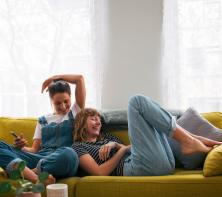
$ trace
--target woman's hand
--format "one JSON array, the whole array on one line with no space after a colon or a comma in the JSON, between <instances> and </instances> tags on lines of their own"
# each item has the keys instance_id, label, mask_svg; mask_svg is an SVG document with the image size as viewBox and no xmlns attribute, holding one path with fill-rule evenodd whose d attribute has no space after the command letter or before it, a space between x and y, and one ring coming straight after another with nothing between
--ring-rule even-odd
<instances>
[{"instance_id":1,"label":"woman's hand","mask_svg":"<svg viewBox=\"0 0 222 197\"><path fill-rule=\"evenodd\" d=\"M20 149L21 149L27 145L28 143L28 142L23 136L23 134L20 134L19 136L15 138L14 142L14 146Z\"/></svg>"},{"instance_id":2,"label":"woman's hand","mask_svg":"<svg viewBox=\"0 0 222 197\"><path fill-rule=\"evenodd\" d=\"M116 148L117 150L122 149L126 152L130 151L131 145L125 146L127 145L120 144L116 142L110 142L106 144L101 147L99 151L99 156L100 160L104 161L108 160L106 159L110 157L109 156L111 149Z\"/></svg>"},{"instance_id":3,"label":"woman's hand","mask_svg":"<svg viewBox=\"0 0 222 197\"><path fill-rule=\"evenodd\" d=\"M131 151L131 145L121 145L121 149L122 149L126 152L124 153L129 152Z\"/></svg>"},{"instance_id":4,"label":"woman's hand","mask_svg":"<svg viewBox=\"0 0 222 197\"><path fill-rule=\"evenodd\" d=\"M114 142L110 142L102 146L101 147L99 151L99 156L100 160L104 161L107 160L107 159L109 156L111 149L116 148L114 147L118 146L118 143Z\"/></svg>"},{"instance_id":5,"label":"woman's hand","mask_svg":"<svg viewBox=\"0 0 222 197\"><path fill-rule=\"evenodd\" d=\"M203 144L209 147L215 147L213 146L218 145L222 144L222 142L217 141L206 138L206 137L194 135L195 138L200 140Z\"/></svg>"},{"instance_id":6,"label":"woman's hand","mask_svg":"<svg viewBox=\"0 0 222 197\"><path fill-rule=\"evenodd\" d=\"M43 82L42 87L41 93L42 92L43 94L44 90L48 91L48 87L52 82L54 79L55 78L51 77L47 79Z\"/></svg>"},{"instance_id":7,"label":"woman's hand","mask_svg":"<svg viewBox=\"0 0 222 197\"><path fill-rule=\"evenodd\" d=\"M53 76L45 80L42 85L42 90L41 91L43 94L44 90L48 91L48 86L55 80L62 80L62 77L60 75L56 75L54 76Z\"/></svg>"},{"instance_id":8,"label":"woman's hand","mask_svg":"<svg viewBox=\"0 0 222 197\"><path fill-rule=\"evenodd\" d=\"M126 148L126 152L130 152L131 150L131 145L127 145Z\"/></svg>"}]
</instances>

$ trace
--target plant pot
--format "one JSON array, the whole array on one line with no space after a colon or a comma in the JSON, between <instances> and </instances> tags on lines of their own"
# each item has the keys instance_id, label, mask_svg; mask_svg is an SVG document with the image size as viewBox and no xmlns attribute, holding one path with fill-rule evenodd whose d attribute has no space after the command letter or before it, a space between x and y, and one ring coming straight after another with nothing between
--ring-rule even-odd
<instances>
[{"instance_id":1,"label":"plant pot","mask_svg":"<svg viewBox=\"0 0 222 197\"><path fill-rule=\"evenodd\" d=\"M41 193L25 192L24 192L18 196L16 197L41 197Z\"/></svg>"}]
</instances>

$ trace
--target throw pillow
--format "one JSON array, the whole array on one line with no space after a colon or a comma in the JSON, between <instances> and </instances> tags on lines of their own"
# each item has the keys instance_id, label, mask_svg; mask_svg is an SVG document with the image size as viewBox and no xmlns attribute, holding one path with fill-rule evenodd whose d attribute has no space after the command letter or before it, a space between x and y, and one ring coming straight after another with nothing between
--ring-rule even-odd
<instances>
[{"instance_id":1,"label":"throw pillow","mask_svg":"<svg viewBox=\"0 0 222 197\"><path fill-rule=\"evenodd\" d=\"M203 172L204 176L208 177L211 176L221 175L222 173L222 145L220 145L210 151L208 154L204 163Z\"/></svg>"},{"instance_id":2,"label":"throw pillow","mask_svg":"<svg viewBox=\"0 0 222 197\"><path fill-rule=\"evenodd\" d=\"M199 135L213 140L222 141L222 131L214 126L206 120L203 118L201 116L197 111L192 108L188 108L184 113L177 121L177 124L184 128L190 132L196 135ZM182 152L180 146L178 142L172 138L168 138L169 143L176 159L178 161L182 164L185 169L191 169L189 170L200 168L204 167L203 166L204 161L206 157L206 153L195 153L187 155L182 154Z\"/></svg>"}]
</instances>

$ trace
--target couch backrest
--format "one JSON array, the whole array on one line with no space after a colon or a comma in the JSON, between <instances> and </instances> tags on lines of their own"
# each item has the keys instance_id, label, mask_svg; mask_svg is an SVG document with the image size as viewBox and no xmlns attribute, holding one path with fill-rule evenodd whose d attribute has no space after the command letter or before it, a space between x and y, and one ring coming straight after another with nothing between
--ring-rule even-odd
<instances>
[{"instance_id":1,"label":"couch backrest","mask_svg":"<svg viewBox=\"0 0 222 197\"><path fill-rule=\"evenodd\" d=\"M13 138L11 134L10 135L10 131L14 131L18 134L23 133L24 137L28 140L30 146L32 144L32 140L36 125L37 121L37 118L22 118L4 117L0 117L0 139L5 141L11 144L13 143ZM221 129L222 129L222 113L218 112L211 112L209 113L203 113L201 114L204 118L217 127ZM108 132L110 132L121 139L122 140L124 144L129 144L128 133L127 129L121 129L123 128L119 129L108 130ZM181 116L181 111L171 111L172 115L178 116L177 117L177 118Z\"/></svg>"},{"instance_id":2,"label":"couch backrest","mask_svg":"<svg viewBox=\"0 0 222 197\"><path fill-rule=\"evenodd\" d=\"M36 125L37 121L37 119L35 118L20 118L4 117L0 117L0 139L5 141L11 144L13 143L13 137L10 133L10 131L13 131L17 133L18 134L23 133L24 137L28 140L29 145L33 144L32 143L32 140Z\"/></svg>"}]
</instances>

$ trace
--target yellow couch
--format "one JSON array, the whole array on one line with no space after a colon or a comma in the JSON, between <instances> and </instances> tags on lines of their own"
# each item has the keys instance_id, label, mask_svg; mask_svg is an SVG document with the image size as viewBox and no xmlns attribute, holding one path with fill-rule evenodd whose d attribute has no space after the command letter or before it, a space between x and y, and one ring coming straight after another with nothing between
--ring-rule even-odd
<instances>
[{"instance_id":1,"label":"yellow couch","mask_svg":"<svg viewBox=\"0 0 222 197\"><path fill-rule=\"evenodd\" d=\"M201 170L189 171L181 169L177 169L173 175L163 176L126 177L96 176L89 176L81 178L77 177L73 177L59 180L57 181L68 184L69 192L69 197L137 197L143 197L147 196L154 197L181 197L183 196L196 197L222 196L222 176L204 177ZM8 132L12 130L18 133L23 133L28 140L30 145L32 144L32 138L37 119L35 118L22 118L0 117L0 139L9 143L13 143L13 138ZM201 114L209 121L216 126L222 129L222 114L218 112L210 113ZM122 130L120 131L111 132L121 138L127 145L128 141L127 130ZM0 182L5 180L4 170L0 169Z\"/></svg>"}]
</instances>

